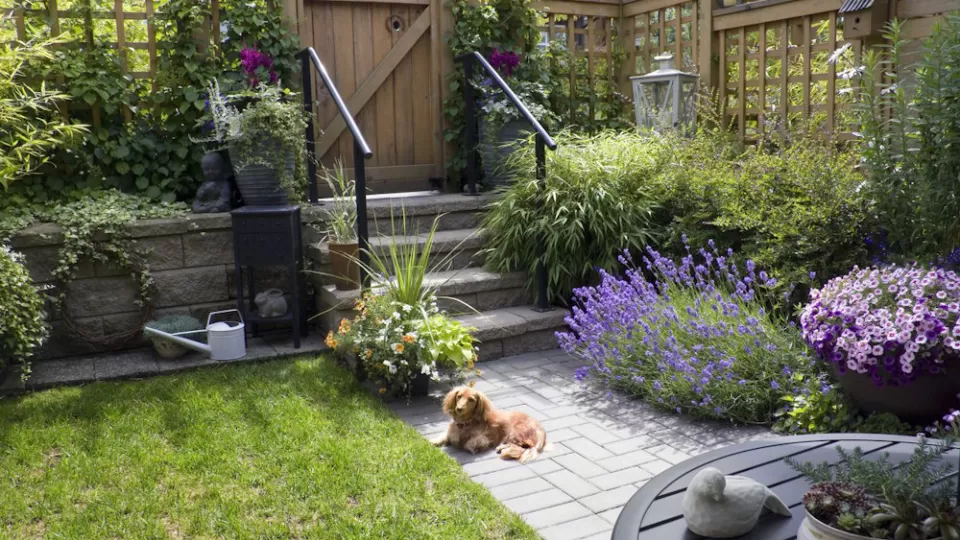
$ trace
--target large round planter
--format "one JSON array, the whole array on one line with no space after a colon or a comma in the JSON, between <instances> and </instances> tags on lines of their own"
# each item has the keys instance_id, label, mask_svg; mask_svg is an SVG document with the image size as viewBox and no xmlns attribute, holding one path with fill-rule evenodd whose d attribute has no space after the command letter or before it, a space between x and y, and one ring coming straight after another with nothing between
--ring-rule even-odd
<instances>
[{"instance_id":1,"label":"large round planter","mask_svg":"<svg viewBox=\"0 0 960 540\"><path fill-rule=\"evenodd\" d=\"M359 255L359 246L356 242L348 244L331 243L329 245L331 264L331 272L334 285L337 290L353 290L360 287L360 268L356 261Z\"/></svg>"},{"instance_id":2,"label":"large round planter","mask_svg":"<svg viewBox=\"0 0 960 540\"><path fill-rule=\"evenodd\" d=\"M797 540L875 540L870 537L847 532L836 529L820 521L804 509L805 517L798 531ZM942 540L941 536L931 540Z\"/></svg>"},{"instance_id":3,"label":"large round planter","mask_svg":"<svg viewBox=\"0 0 960 540\"><path fill-rule=\"evenodd\" d=\"M479 124L479 137L480 141L478 146L483 168L485 185L492 188L507 186L512 180L512 174L503 165L515 150L517 145L525 140L530 129L529 124L523 119L515 119L501 126L495 133L491 133L491 127L485 118L481 116Z\"/></svg>"},{"instance_id":4,"label":"large round planter","mask_svg":"<svg viewBox=\"0 0 960 540\"><path fill-rule=\"evenodd\" d=\"M248 165L235 171L237 185L246 206L280 206L288 204L288 197L286 191L281 187L274 170L265 166L257 165Z\"/></svg>"},{"instance_id":5,"label":"large round planter","mask_svg":"<svg viewBox=\"0 0 960 540\"><path fill-rule=\"evenodd\" d=\"M922 425L938 419L947 411L956 406L957 396L960 391L960 369L950 369L938 374L923 373L912 382L904 386L876 386L871 376L850 371L838 376L838 380L857 408L862 412L891 413L905 421Z\"/></svg>"},{"instance_id":6,"label":"large round planter","mask_svg":"<svg viewBox=\"0 0 960 540\"><path fill-rule=\"evenodd\" d=\"M804 510L805 517L798 531L797 540L873 540L869 537L850 533L833 528L823 523Z\"/></svg>"}]
</instances>

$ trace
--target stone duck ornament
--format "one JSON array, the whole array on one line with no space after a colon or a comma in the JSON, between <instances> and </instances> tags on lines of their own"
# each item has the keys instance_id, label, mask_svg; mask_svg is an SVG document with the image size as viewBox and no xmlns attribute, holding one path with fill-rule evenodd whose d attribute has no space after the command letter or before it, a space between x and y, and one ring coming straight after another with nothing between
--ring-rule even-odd
<instances>
[{"instance_id":1,"label":"stone duck ornament","mask_svg":"<svg viewBox=\"0 0 960 540\"><path fill-rule=\"evenodd\" d=\"M697 473L687 487L683 501L683 514L689 530L698 535L711 538L731 538L744 535L755 527L763 510L766 509L776 514L788 517L792 515L788 507L767 487L749 478L737 476L724 476L720 470L708 466Z\"/></svg>"}]
</instances>

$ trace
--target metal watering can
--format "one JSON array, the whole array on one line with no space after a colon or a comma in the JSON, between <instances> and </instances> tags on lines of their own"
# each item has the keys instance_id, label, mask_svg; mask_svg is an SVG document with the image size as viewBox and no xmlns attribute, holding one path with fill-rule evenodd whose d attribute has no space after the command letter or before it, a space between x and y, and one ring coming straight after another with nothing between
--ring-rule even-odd
<instances>
[{"instance_id":1,"label":"metal watering can","mask_svg":"<svg viewBox=\"0 0 960 540\"><path fill-rule=\"evenodd\" d=\"M182 332L172 334L148 327L144 327L144 332L150 335L170 340L185 347L207 354L213 360L231 360L244 357L246 353L245 330L245 324L238 309L211 312L208 316L208 322L205 330ZM236 313L240 321L222 321L212 322L213 315ZM207 332L207 344L181 337L188 334L197 334L196 333Z\"/></svg>"}]
</instances>

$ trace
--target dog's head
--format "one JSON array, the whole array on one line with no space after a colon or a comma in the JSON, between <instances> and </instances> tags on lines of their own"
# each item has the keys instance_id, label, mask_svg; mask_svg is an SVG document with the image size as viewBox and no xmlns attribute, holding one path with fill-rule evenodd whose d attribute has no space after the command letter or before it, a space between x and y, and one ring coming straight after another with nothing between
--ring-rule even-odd
<instances>
[{"instance_id":1,"label":"dog's head","mask_svg":"<svg viewBox=\"0 0 960 540\"><path fill-rule=\"evenodd\" d=\"M453 389L446 396L443 402L443 408L444 412L455 420L460 421L467 421L477 418L482 418L492 407L490 400L481 392L465 386L461 386Z\"/></svg>"}]
</instances>

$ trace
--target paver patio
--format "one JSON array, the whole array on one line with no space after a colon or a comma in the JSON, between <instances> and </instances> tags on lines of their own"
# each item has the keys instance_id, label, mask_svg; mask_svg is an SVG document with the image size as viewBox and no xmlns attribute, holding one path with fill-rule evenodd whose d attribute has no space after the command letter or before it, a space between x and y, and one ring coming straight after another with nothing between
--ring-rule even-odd
<instances>
[{"instance_id":1,"label":"paver patio","mask_svg":"<svg viewBox=\"0 0 960 540\"><path fill-rule=\"evenodd\" d=\"M473 480L488 487L494 495L538 530L546 540L607 538L624 504L650 477L691 456L734 443L774 436L767 428L734 425L696 420L659 410L646 403L575 382L574 372L582 363L558 349L481 363L475 387L487 394L498 408L524 411L539 419L547 430L548 449L539 459L526 465L499 459L495 452L473 455L457 449L446 449L463 467ZM428 398L390 404L393 410L425 436L432 438L444 430L449 421L440 409L440 395L447 388L439 388Z\"/></svg>"}]
</instances>

